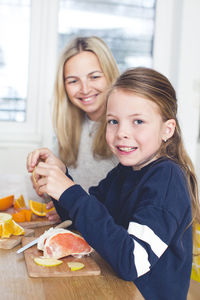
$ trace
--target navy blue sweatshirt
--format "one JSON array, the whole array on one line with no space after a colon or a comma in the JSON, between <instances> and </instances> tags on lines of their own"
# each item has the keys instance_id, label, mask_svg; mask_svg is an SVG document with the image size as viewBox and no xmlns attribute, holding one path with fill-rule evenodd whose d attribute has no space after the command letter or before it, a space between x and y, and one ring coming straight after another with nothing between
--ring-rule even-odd
<instances>
[{"instance_id":1,"label":"navy blue sweatshirt","mask_svg":"<svg viewBox=\"0 0 200 300\"><path fill-rule=\"evenodd\" d=\"M99 183L98 187L91 187L88 194L79 185L75 185L64 191L56 205L57 210L62 219L70 218L76 228L86 240L112 267L120 278L129 281L133 281L146 300L186 300L189 286L192 262L192 229L189 225L191 221L191 203L184 174L179 165L168 159L159 159L142 168L141 170L135 171L130 167L126 167L120 164L108 173L107 177Z\"/></svg>"}]
</instances>

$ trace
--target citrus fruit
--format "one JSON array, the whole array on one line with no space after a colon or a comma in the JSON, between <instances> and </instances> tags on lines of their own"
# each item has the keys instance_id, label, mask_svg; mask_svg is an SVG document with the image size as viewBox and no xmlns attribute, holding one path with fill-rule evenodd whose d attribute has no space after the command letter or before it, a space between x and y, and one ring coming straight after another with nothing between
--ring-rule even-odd
<instances>
[{"instance_id":1,"label":"citrus fruit","mask_svg":"<svg viewBox=\"0 0 200 300\"><path fill-rule=\"evenodd\" d=\"M81 269L84 268L85 265L83 263L77 262L68 262L67 264L71 270L72 271L76 271Z\"/></svg>"},{"instance_id":2,"label":"citrus fruit","mask_svg":"<svg viewBox=\"0 0 200 300\"><path fill-rule=\"evenodd\" d=\"M23 211L19 211L14 213L13 212L12 217L15 222L25 222L26 220L25 215Z\"/></svg>"},{"instance_id":3,"label":"citrus fruit","mask_svg":"<svg viewBox=\"0 0 200 300\"><path fill-rule=\"evenodd\" d=\"M37 182L35 174L35 168L37 167L34 167L32 174L33 180L35 185L37 185Z\"/></svg>"},{"instance_id":4,"label":"citrus fruit","mask_svg":"<svg viewBox=\"0 0 200 300\"><path fill-rule=\"evenodd\" d=\"M22 213L23 211L25 215L25 220L29 222L31 221L32 213L33 212L29 209L22 209Z\"/></svg>"},{"instance_id":5,"label":"citrus fruit","mask_svg":"<svg viewBox=\"0 0 200 300\"><path fill-rule=\"evenodd\" d=\"M46 216L47 212L51 211L55 209L54 207L48 210L46 209L46 205L47 204L43 203L37 201L29 200L29 206L32 212L38 216Z\"/></svg>"},{"instance_id":6,"label":"citrus fruit","mask_svg":"<svg viewBox=\"0 0 200 300\"><path fill-rule=\"evenodd\" d=\"M34 258L35 263L41 266L50 267L57 266L63 263L63 261L53 258Z\"/></svg>"},{"instance_id":7,"label":"citrus fruit","mask_svg":"<svg viewBox=\"0 0 200 300\"><path fill-rule=\"evenodd\" d=\"M11 215L6 213L0 213L0 237L3 238L8 238L12 235L23 235L24 233L24 229L13 220Z\"/></svg>"},{"instance_id":8,"label":"citrus fruit","mask_svg":"<svg viewBox=\"0 0 200 300\"><path fill-rule=\"evenodd\" d=\"M14 195L10 195L3 198L0 198L0 211L2 211L6 210L12 206L14 201Z\"/></svg>"},{"instance_id":9,"label":"citrus fruit","mask_svg":"<svg viewBox=\"0 0 200 300\"><path fill-rule=\"evenodd\" d=\"M14 208L16 209L21 208L25 208L26 206L25 201L23 195L19 195L21 196L15 200L14 204Z\"/></svg>"},{"instance_id":10,"label":"citrus fruit","mask_svg":"<svg viewBox=\"0 0 200 300\"><path fill-rule=\"evenodd\" d=\"M17 212L16 210L16 212L12 214L13 220L16 222L25 222L25 221L29 222L31 221L32 211L29 209L20 209L19 211L19 208Z\"/></svg>"}]
</instances>

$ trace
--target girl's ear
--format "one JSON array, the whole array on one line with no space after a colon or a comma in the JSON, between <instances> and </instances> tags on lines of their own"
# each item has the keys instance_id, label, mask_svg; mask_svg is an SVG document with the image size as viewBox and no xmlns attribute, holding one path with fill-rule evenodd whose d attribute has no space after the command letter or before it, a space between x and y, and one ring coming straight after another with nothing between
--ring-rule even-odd
<instances>
[{"instance_id":1,"label":"girl's ear","mask_svg":"<svg viewBox=\"0 0 200 300\"><path fill-rule=\"evenodd\" d=\"M176 126L176 121L174 119L171 119L167 120L164 124L164 129L163 136L162 138L165 143L169 138L171 138L173 136Z\"/></svg>"}]
</instances>

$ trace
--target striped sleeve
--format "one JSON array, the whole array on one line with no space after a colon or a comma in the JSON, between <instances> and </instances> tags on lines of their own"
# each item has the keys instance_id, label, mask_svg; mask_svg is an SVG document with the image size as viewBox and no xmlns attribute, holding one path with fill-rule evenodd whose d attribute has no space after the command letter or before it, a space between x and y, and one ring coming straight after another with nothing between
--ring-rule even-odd
<instances>
[{"instance_id":1,"label":"striped sleeve","mask_svg":"<svg viewBox=\"0 0 200 300\"><path fill-rule=\"evenodd\" d=\"M128 232L129 234L135 237L148 245L153 253L159 258L164 252L167 249L168 245L164 242L156 235L152 229L145 225L140 224L135 222L131 222L129 223ZM133 254L134 258L134 262L136 267L137 275L138 277L146 273L150 270L151 263L150 262L148 251L145 249L149 247L144 247L139 243L135 240L133 238L134 246Z\"/></svg>"}]
</instances>

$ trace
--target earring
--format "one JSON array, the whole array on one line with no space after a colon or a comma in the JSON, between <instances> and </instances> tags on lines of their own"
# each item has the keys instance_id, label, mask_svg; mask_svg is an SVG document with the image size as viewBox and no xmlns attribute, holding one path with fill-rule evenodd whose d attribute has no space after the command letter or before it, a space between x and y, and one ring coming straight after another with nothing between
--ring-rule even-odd
<instances>
[{"instance_id":1,"label":"earring","mask_svg":"<svg viewBox=\"0 0 200 300\"><path fill-rule=\"evenodd\" d=\"M167 140L165 137L163 140L166 144Z\"/></svg>"}]
</instances>

